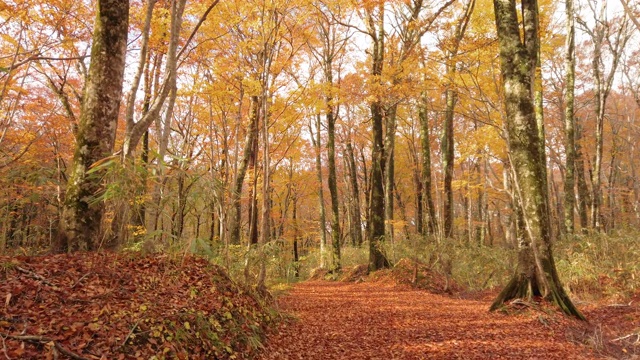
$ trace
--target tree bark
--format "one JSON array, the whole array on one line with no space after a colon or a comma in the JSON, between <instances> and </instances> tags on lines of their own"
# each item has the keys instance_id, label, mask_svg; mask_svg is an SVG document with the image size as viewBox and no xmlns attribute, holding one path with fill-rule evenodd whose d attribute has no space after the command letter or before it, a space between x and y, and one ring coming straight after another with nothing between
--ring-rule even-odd
<instances>
[{"instance_id":1,"label":"tree bark","mask_svg":"<svg viewBox=\"0 0 640 360\"><path fill-rule=\"evenodd\" d=\"M573 234L575 231L574 214L575 202L575 161L576 155L575 140L574 99L575 77L575 32L574 17L573 0L566 0L565 5L565 9L567 21L567 36L565 44L565 79L566 85L564 94L565 116L564 120L565 140L565 168L564 191L564 228L567 234Z\"/></svg>"},{"instance_id":2,"label":"tree bark","mask_svg":"<svg viewBox=\"0 0 640 360\"><path fill-rule=\"evenodd\" d=\"M517 199L522 211L526 234L522 238L519 245L519 258L516 273L491 306L491 311L499 308L504 302L514 298L542 295L557 304L565 314L584 319L565 292L559 280L552 252L549 212L545 185L546 169L542 160L544 156L541 152L540 142L533 100L531 62L530 54L521 40L515 4L515 0L494 0L494 7L500 52L500 57L506 113L506 128L509 154L515 180ZM537 12L538 6L536 1L532 0L529 8Z\"/></svg>"},{"instance_id":3,"label":"tree bark","mask_svg":"<svg viewBox=\"0 0 640 360\"><path fill-rule=\"evenodd\" d=\"M325 83L329 88L329 92L325 97L325 101L328 138L327 146L328 166L328 186L330 194L332 215L331 219L332 241L332 260L331 271L336 272L340 270L341 266L340 261L341 256L340 249L341 232L339 218L339 204L337 184L336 164L335 157L335 119L333 100L331 93L333 85L333 74L331 56L326 56L325 63Z\"/></svg>"},{"instance_id":4,"label":"tree bark","mask_svg":"<svg viewBox=\"0 0 640 360\"><path fill-rule=\"evenodd\" d=\"M465 32L475 5L475 0L471 0L467 2L463 16L459 20L456 24L454 31L454 38L451 46L446 52L446 73L445 112L443 128L444 134L442 144L442 158L444 173L444 180L443 189L444 193L443 216L443 234L445 238L451 238L453 235L453 228L454 212L452 183L453 177L454 153L454 128L453 124L455 107L458 95L454 87L454 79L456 75L456 69L457 63L456 58L460 44Z\"/></svg>"},{"instance_id":5,"label":"tree bark","mask_svg":"<svg viewBox=\"0 0 640 360\"><path fill-rule=\"evenodd\" d=\"M122 92L128 30L129 1L120 0L98 0L97 5L89 73L83 97L82 108L71 170L71 174L67 187L60 226L60 235L54 250L59 252L70 251L89 251L98 249L101 245L99 239L104 203L99 199L99 195L104 189L100 174L103 170L90 173L91 167L96 165L98 161L111 155L115 141L117 122ZM114 244L104 244L110 247Z\"/></svg>"},{"instance_id":6,"label":"tree bark","mask_svg":"<svg viewBox=\"0 0 640 360\"><path fill-rule=\"evenodd\" d=\"M352 200L350 206L351 204L352 222L351 220L352 228L352 241L355 246L360 246L363 242L361 218L360 201L358 178L354 152L350 139L348 139L346 146L346 154L350 184Z\"/></svg>"},{"instance_id":7,"label":"tree bark","mask_svg":"<svg viewBox=\"0 0 640 360\"><path fill-rule=\"evenodd\" d=\"M421 181L422 200L424 203L424 207L426 219L423 223L426 223L426 228L423 224L423 235L433 235L436 231L436 224L435 209L432 194L431 156L431 150L430 135L428 119L426 94L423 93L420 100L419 112L421 148L422 162L420 179Z\"/></svg>"},{"instance_id":8,"label":"tree bark","mask_svg":"<svg viewBox=\"0 0 640 360\"><path fill-rule=\"evenodd\" d=\"M384 174L384 152L383 133L384 111L380 93L375 95L375 99L369 104L372 118L372 141L371 184L370 205L369 270L373 271L389 267L390 264L384 253L382 248L385 238ZM384 61L384 2L380 2L377 9L377 19L370 13L368 19L369 33L373 41L371 76L380 83Z\"/></svg>"},{"instance_id":9,"label":"tree bark","mask_svg":"<svg viewBox=\"0 0 640 360\"><path fill-rule=\"evenodd\" d=\"M596 230L602 230L602 216L601 212L602 194L602 175L604 123L605 119L607 102L620 59L627 42L632 34L629 30L628 18L623 18L619 25L614 30L614 24L606 20L607 12L606 2L603 2L599 10L594 6L590 6L594 14L595 26L592 30L584 21L578 18L579 23L590 38L593 44L593 55L591 63L592 71L595 84L595 102L596 122L594 168L591 178L592 182L591 207L591 227ZM605 59L611 59L611 66L607 74L605 70ZM609 50L609 54L604 53L605 48Z\"/></svg>"},{"instance_id":10,"label":"tree bark","mask_svg":"<svg viewBox=\"0 0 640 360\"><path fill-rule=\"evenodd\" d=\"M582 127L579 122L576 122L575 133L576 140L575 145L576 152L575 159L575 174L577 183L578 201L577 205L581 228L581 232L587 231L588 225L588 209L591 205L591 200L586 180L584 158L582 151L581 141L582 139Z\"/></svg>"},{"instance_id":11,"label":"tree bark","mask_svg":"<svg viewBox=\"0 0 640 360\"><path fill-rule=\"evenodd\" d=\"M241 235L240 232L240 227L242 215L241 203L240 202L243 186L250 160L256 155L254 152L256 148L255 144L257 140L259 117L260 100L256 94L250 98L250 104L249 127L246 134L242 157L234 179L233 189L230 198L231 208L229 220L229 230L230 244L240 244Z\"/></svg>"},{"instance_id":12,"label":"tree bark","mask_svg":"<svg viewBox=\"0 0 640 360\"><path fill-rule=\"evenodd\" d=\"M324 201L323 178L322 171L321 148L321 136L320 132L321 128L321 123L320 116L318 113L316 124L316 136L315 140L311 125L309 127L312 143L316 151L316 171L318 179L318 195L320 215L319 224L320 236L321 234L320 243L320 268L325 268L326 266L325 256L326 240L326 213Z\"/></svg>"}]
</instances>

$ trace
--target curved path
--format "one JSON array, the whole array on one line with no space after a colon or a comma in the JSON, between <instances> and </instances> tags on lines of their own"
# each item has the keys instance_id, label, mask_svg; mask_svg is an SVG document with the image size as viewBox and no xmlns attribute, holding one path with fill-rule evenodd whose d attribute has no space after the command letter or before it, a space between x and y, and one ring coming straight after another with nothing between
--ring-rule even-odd
<instances>
[{"instance_id":1,"label":"curved path","mask_svg":"<svg viewBox=\"0 0 640 360\"><path fill-rule=\"evenodd\" d=\"M361 284L316 281L297 284L289 293L278 300L280 309L295 316L298 320L283 326L268 338L261 359L385 359L590 359L597 358L583 347L572 343L566 331L569 320L557 314L532 311L519 315L507 315L487 312L489 302L461 300L378 282L366 282Z\"/></svg>"}]
</instances>

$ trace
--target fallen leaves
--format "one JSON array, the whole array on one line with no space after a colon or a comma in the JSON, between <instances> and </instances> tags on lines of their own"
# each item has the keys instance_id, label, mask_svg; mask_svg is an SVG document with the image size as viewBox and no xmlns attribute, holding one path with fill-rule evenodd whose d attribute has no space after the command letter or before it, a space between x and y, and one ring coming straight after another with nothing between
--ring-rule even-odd
<instances>
[{"instance_id":1,"label":"fallen leaves","mask_svg":"<svg viewBox=\"0 0 640 360\"><path fill-rule=\"evenodd\" d=\"M291 292L278 301L281 310L290 312L299 320L281 327L278 332L268 337L267 346L259 359L489 359L586 359L599 358L599 354L592 349L571 341L566 331L579 323L556 312L539 311L531 308L511 315L487 312L491 300L474 301L458 299L383 281L376 280L356 284L320 281L307 282L296 285Z\"/></svg>"},{"instance_id":2,"label":"fallen leaves","mask_svg":"<svg viewBox=\"0 0 640 360\"><path fill-rule=\"evenodd\" d=\"M76 359L147 359L152 357L197 358L229 358L256 352L266 325L273 317L255 296L233 282L222 269L198 258L188 257L174 260L162 255L140 257L129 254L101 253L77 253L70 255L60 255L37 257L0 257L0 294L4 299L4 306L0 306L0 320L1 352L6 358L19 359L69 358Z\"/></svg>"}]
</instances>

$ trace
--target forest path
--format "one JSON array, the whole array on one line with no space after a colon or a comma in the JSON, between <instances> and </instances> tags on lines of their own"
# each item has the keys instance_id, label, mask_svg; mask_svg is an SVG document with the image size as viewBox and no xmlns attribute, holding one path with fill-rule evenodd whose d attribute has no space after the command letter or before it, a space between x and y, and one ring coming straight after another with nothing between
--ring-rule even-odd
<instances>
[{"instance_id":1,"label":"forest path","mask_svg":"<svg viewBox=\"0 0 640 360\"><path fill-rule=\"evenodd\" d=\"M566 330L569 320L555 313L530 311L517 315L508 315L488 312L489 302L483 301L461 300L379 282L351 283L315 281L297 284L289 293L278 300L280 310L294 315L298 320L281 327L267 339L261 359L479 359L588 359L597 357L588 353L585 347L577 345L568 340Z\"/></svg>"}]
</instances>

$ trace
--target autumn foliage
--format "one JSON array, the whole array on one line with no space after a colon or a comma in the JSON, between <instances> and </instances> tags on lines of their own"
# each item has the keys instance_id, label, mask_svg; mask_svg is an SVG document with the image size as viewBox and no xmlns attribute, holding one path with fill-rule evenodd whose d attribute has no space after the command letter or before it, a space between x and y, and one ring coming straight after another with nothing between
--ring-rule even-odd
<instances>
[{"instance_id":1,"label":"autumn foliage","mask_svg":"<svg viewBox=\"0 0 640 360\"><path fill-rule=\"evenodd\" d=\"M152 357L195 358L235 358L241 354L248 357L259 348L268 325L278 317L249 291L233 282L222 269L203 259L191 256L171 258L164 255L142 257L132 254L86 253L82 254L33 257L0 258L0 291L3 295L3 303L0 312L0 335L3 339L3 351L9 358L30 359L54 359L62 355L77 359L148 359Z\"/></svg>"}]
</instances>

